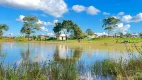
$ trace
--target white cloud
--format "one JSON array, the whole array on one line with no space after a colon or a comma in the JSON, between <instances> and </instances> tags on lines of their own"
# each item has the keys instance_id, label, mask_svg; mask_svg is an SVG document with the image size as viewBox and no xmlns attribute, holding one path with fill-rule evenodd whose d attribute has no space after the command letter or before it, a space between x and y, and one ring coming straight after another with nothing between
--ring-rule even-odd
<instances>
[{"instance_id":1,"label":"white cloud","mask_svg":"<svg viewBox=\"0 0 142 80\"><path fill-rule=\"evenodd\" d=\"M41 30L45 32L48 32L48 29L45 27L43 26L39 28L41 29Z\"/></svg>"},{"instance_id":2,"label":"white cloud","mask_svg":"<svg viewBox=\"0 0 142 80\"><path fill-rule=\"evenodd\" d=\"M98 35L96 36L108 35L106 32L101 32L103 33L93 33Z\"/></svg>"},{"instance_id":3,"label":"white cloud","mask_svg":"<svg viewBox=\"0 0 142 80\"><path fill-rule=\"evenodd\" d=\"M118 15L121 16L125 14L124 12L119 12Z\"/></svg>"},{"instance_id":4,"label":"white cloud","mask_svg":"<svg viewBox=\"0 0 142 80\"><path fill-rule=\"evenodd\" d=\"M50 37L55 37L55 34L51 32L46 34Z\"/></svg>"},{"instance_id":5,"label":"white cloud","mask_svg":"<svg viewBox=\"0 0 142 80\"><path fill-rule=\"evenodd\" d=\"M100 11L100 10L92 6L88 7L86 11L88 12L86 13L93 15L97 15Z\"/></svg>"},{"instance_id":6,"label":"white cloud","mask_svg":"<svg viewBox=\"0 0 142 80\"><path fill-rule=\"evenodd\" d=\"M109 15L111 14L107 12L103 12L103 15Z\"/></svg>"},{"instance_id":7,"label":"white cloud","mask_svg":"<svg viewBox=\"0 0 142 80\"><path fill-rule=\"evenodd\" d=\"M73 10L76 12L81 12L87 10L85 9L87 8L82 5L75 5L72 7L72 11Z\"/></svg>"},{"instance_id":8,"label":"white cloud","mask_svg":"<svg viewBox=\"0 0 142 80\"><path fill-rule=\"evenodd\" d=\"M126 15L122 16L122 21L129 23L130 22L138 22L142 21L142 13L137 14L136 16Z\"/></svg>"},{"instance_id":9,"label":"white cloud","mask_svg":"<svg viewBox=\"0 0 142 80\"><path fill-rule=\"evenodd\" d=\"M24 15L20 15L16 20L16 21L23 22L23 18L26 17Z\"/></svg>"},{"instance_id":10,"label":"white cloud","mask_svg":"<svg viewBox=\"0 0 142 80\"><path fill-rule=\"evenodd\" d=\"M54 20L53 22L54 24L60 22L58 20Z\"/></svg>"},{"instance_id":11,"label":"white cloud","mask_svg":"<svg viewBox=\"0 0 142 80\"><path fill-rule=\"evenodd\" d=\"M86 7L82 5L75 5L72 7L72 11L73 9L74 11L79 13L80 12L86 11L87 13L92 15L96 15L101 11L93 6Z\"/></svg>"},{"instance_id":12,"label":"white cloud","mask_svg":"<svg viewBox=\"0 0 142 80\"><path fill-rule=\"evenodd\" d=\"M67 4L63 1L65 0L0 0L0 5L11 7L24 9L31 10L39 10L44 12L50 15L57 17L62 17L62 15L68 11Z\"/></svg>"},{"instance_id":13,"label":"white cloud","mask_svg":"<svg viewBox=\"0 0 142 80\"><path fill-rule=\"evenodd\" d=\"M123 23L120 23L116 25L118 26L113 30L116 32L122 32L124 34L128 33L127 32L130 28L130 24L128 24L124 25Z\"/></svg>"}]
</instances>

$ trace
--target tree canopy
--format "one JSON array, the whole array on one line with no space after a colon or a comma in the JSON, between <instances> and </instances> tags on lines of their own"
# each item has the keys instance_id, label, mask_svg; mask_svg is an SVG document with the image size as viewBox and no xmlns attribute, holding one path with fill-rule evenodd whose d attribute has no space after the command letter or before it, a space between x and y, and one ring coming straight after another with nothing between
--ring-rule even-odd
<instances>
[{"instance_id":1,"label":"tree canopy","mask_svg":"<svg viewBox=\"0 0 142 80\"><path fill-rule=\"evenodd\" d=\"M3 33L3 31L8 31L9 28L8 25L4 24L0 24L0 37L2 37Z\"/></svg>"},{"instance_id":2,"label":"tree canopy","mask_svg":"<svg viewBox=\"0 0 142 80\"><path fill-rule=\"evenodd\" d=\"M90 36L94 34L94 33L91 29L87 29L86 32L86 34Z\"/></svg>"},{"instance_id":3,"label":"tree canopy","mask_svg":"<svg viewBox=\"0 0 142 80\"><path fill-rule=\"evenodd\" d=\"M28 35L28 41L31 33L35 33L35 30L40 30L40 25L37 24L38 20L39 19L35 16L32 16L31 15L24 17L23 20L24 23L22 28L21 29L21 33L24 33Z\"/></svg>"},{"instance_id":4,"label":"tree canopy","mask_svg":"<svg viewBox=\"0 0 142 80\"><path fill-rule=\"evenodd\" d=\"M83 35L84 35L82 31L79 26L72 21L70 20L63 20L63 22L59 23L61 22L55 23L55 25L53 29L54 33L57 35L61 34L61 31L63 31L65 35L66 34L67 35L69 33L77 39L82 39Z\"/></svg>"},{"instance_id":5,"label":"tree canopy","mask_svg":"<svg viewBox=\"0 0 142 80\"><path fill-rule=\"evenodd\" d=\"M101 26L105 29L103 30L108 30L108 37L110 33L114 28L115 27L117 27L117 23L121 21L120 20L114 17L107 17L109 18L105 18L103 21L103 25Z\"/></svg>"}]
</instances>

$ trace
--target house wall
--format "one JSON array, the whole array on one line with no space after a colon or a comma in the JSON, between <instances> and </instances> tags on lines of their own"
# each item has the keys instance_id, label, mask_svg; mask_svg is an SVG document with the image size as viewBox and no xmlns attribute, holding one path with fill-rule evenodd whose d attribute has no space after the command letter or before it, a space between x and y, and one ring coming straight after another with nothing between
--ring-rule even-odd
<instances>
[{"instance_id":1,"label":"house wall","mask_svg":"<svg viewBox=\"0 0 142 80\"><path fill-rule=\"evenodd\" d=\"M65 36L61 37L63 36L59 36L58 35L57 40L66 40L66 37Z\"/></svg>"}]
</instances>

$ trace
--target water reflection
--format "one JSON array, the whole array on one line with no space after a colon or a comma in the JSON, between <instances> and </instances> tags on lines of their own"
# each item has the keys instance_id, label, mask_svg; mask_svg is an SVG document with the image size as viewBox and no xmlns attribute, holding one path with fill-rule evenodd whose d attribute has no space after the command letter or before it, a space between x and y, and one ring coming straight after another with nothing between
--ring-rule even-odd
<instances>
[{"instance_id":1,"label":"water reflection","mask_svg":"<svg viewBox=\"0 0 142 80\"><path fill-rule=\"evenodd\" d=\"M78 47L76 48L72 48L68 49L70 48L66 45L57 45L54 53L54 60L56 61L60 61L69 60L76 61L80 60L82 53L83 49L82 51L82 48Z\"/></svg>"}]
</instances>

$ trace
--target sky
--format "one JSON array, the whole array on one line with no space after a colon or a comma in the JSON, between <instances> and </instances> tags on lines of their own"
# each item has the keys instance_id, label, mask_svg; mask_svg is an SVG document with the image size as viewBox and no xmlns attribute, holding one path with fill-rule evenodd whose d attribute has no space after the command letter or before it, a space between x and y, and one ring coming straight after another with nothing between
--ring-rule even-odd
<instances>
[{"instance_id":1,"label":"sky","mask_svg":"<svg viewBox=\"0 0 142 80\"><path fill-rule=\"evenodd\" d=\"M131 33L135 33L142 32L142 8L141 10L142 4L142 0L0 0L0 24L7 24L9 27L9 31L5 32L4 36L5 35L9 35L11 33L16 36L21 35L20 30L22 27L23 23L22 19L26 16L29 15L33 15L38 17L38 24L42 24L41 28L42 30L43 31L39 31L35 34L47 34L49 35L53 33L53 28L55 23L58 22L62 22L62 20L71 20L73 21L80 26L83 31L84 31L89 28L93 30L95 34L96 33L102 33L107 32L102 27L103 22L101 21L105 18L111 16L113 16L120 19L121 20L118 24L117 23L118 27L112 31L114 32Z\"/></svg>"}]
</instances>

